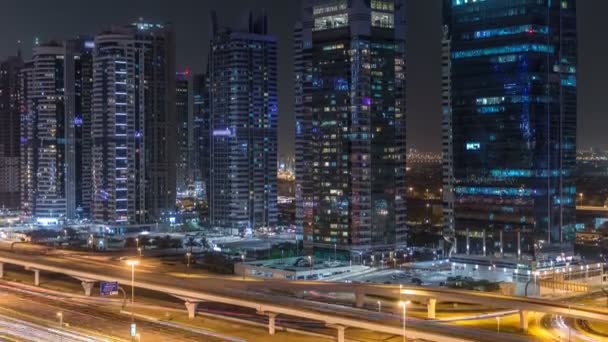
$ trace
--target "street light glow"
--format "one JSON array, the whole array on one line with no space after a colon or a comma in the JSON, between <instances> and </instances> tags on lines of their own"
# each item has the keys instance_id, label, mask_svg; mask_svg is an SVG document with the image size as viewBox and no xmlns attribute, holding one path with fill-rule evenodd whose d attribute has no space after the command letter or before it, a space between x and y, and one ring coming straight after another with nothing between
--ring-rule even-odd
<instances>
[{"instance_id":1,"label":"street light glow","mask_svg":"<svg viewBox=\"0 0 608 342\"><path fill-rule=\"evenodd\" d=\"M128 266L135 266L139 264L139 261L134 259L130 259L132 260L127 260L126 262Z\"/></svg>"}]
</instances>

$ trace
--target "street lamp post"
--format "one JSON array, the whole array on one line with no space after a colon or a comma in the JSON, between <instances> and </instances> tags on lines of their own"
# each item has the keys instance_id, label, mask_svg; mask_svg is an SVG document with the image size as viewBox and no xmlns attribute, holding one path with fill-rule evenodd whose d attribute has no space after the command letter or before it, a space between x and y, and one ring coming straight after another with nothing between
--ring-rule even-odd
<instances>
[{"instance_id":1,"label":"street lamp post","mask_svg":"<svg viewBox=\"0 0 608 342\"><path fill-rule=\"evenodd\" d=\"M310 271L308 277L309 279L312 275L313 268L312 257L313 256L308 255L310 256L307 256L307 257L309 261Z\"/></svg>"},{"instance_id":2,"label":"street lamp post","mask_svg":"<svg viewBox=\"0 0 608 342\"><path fill-rule=\"evenodd\" d=\"M497 333L500 334L500 317L498 316L496 317L497 325Z\"/></svg>"},{"instance_id":3,"label":"street lamp post","mask_svg":"<svg viewBox=\"0 0 608 342\"><path fill-rule=\"evenodd\" d=\"M243 265L242 266L242 275L244 281L245 279L245 267L244 263L245 259L245 255L243 254L241 254L241 260Z\"/></svg>"},{"instance_id":4,"label":"street lamp post","mask_svg":"<svg viewBox=\"0 0 608 342\"><path fill-rule=\"evenodd\" d=\"M337 261L337 245L338 244L334 243L334 261Z\"/></svg>"},{"instance_id":5,"label":"street lamp post","mask_svg":"<svg viewBox=\"0 0 608 342\"><path fill-rule=\"evenodd\" d=\"M381 301L377 301L378 309L379 314L381 312L381 308L382 304Z\"/></svg>"},{"instance_id":6,"label":"street lamp post","mask_svg":"<svg viewBox=\"0 0 608 342\"><path fill-rule=\"evenodd\" d=\"M59 325L61 329L63 326L63 313L61 312L57 312L57 314L56 314L59 320Z\"/></svg>"},{"instance_id":7,"label":"street lamp post","mask_svg":"<svg viewBox=\"0 0 608 342\"><path fill-rule=\"evenodd\" d=\"M189 270L190 266L190 263L191 253L189 252L186 253L187 259L187 267Z\"/></svg>"},{"instance_id":8,"label":"street lamp post","mask_svg":"<svg viewBox=\"0 0 608 342\"><path fill-rule=\"evenodd\" d=\"M135 238L136 243L136 247L138 251L139 249L139 238Z\"/></svg>"},{"instance_id":9,"label":"street lamp post","mask_svg":"<svg viewBox=\"0 0 608 342\"><path fill-rule=\"evenodd\" d=\"M584 195L583 193L579 193L580 202L580 206L583 206L583 201Z\"/></svg>"},{"instance_id":10,"label":"street lamp post","mask_svg":"<svg viewBox=\"0 0 608 342\"><path fill-rule=\"evenodd\" d=\"M402 314L403 316L402 317L403 323L402 328L403 342L406 342L406 334L405 336L406 330L406 306L410 303L409 299L408 301L401 301L399 302L399 306L403 308Z\"/></svg>"},{"instance_id":11,"label":"street lamp post","mask_svg":"<svg viewBox=\"0 0 608 342\"><path fill-rule=\"evenodd\" d=\"M131 267L131 293L131 303L133 306L134 302L134 282L135 266L139 264L139 261L137 260L128 260L127 263L127 265Z\"/></svg>"}]
</instances>

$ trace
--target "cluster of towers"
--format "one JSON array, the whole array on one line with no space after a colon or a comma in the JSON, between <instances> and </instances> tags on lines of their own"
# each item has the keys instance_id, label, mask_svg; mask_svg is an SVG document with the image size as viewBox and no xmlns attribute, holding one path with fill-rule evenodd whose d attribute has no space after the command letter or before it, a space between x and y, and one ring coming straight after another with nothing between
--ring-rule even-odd
<instances>
[{"instance_id":1,"label":"cluster of towers","mask_svg":"<svg viewBox=\"0 0 608 342\"><path fill-rule=\"evenodd\" d=\"M42 220L89 218L99 223L126 223L158 222L175 211L175 195L200 187L209 205L208 224L240 232L249 228L277 225L277 123L278 111L277 40L268 33L267 15L250 16L243 28L220 28L212 15L213 32L205 74L175 73L175 35L170 26L142 23L114 28L92 37L36 46L31 60L23 63L19 57L7 59L0 67L0 118L2 122L0 149L0 199L6 207L17 207ZM574 228L574 186L572 177L576 143L576 7L574 0L445 0L442 71L444 206L444 235L456 253L532 253L541 247L569 242ZM296 224L303 232L305 247L349 255L405 248L407 235L406 190L406 87L406 67L406 0L305 0L294 33Z\"/></svg>"}]
</instances>

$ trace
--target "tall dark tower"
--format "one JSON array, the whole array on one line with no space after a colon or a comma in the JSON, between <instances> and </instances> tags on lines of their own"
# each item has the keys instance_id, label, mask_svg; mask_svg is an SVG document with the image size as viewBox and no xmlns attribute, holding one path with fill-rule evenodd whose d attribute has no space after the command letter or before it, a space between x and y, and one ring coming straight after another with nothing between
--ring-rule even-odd
<instances>
[{"instance_id":1,"label":"tall dark tower","mask_svg":"<svg viewBox=\"0 0 608 342\"><path fill-rule=\"evenodd\" d=\"M10 57L0 62L0 208L15 209L19 209L20 205L20 172L19 164L20 148L21 94L19 78L19 74L24 65L20 55L18 56Z\"/></svg>"},{"instance_id":2,"label":"tall dark tower","mask_svg":"<svg viewBox=\"0 0 608 342\"><path fill-rule=\"evenodd\" d=\"M233 232L242 232L250 228L266 226L275 226L277 222L277 121L278 117L277 60L277 45L276 38L268 34L266 14L255 17L250 14L247 26L241 29L221 28L214 22L215 31L211 43L209 62L209 92L210 96L209 143L209 192L210 224L216 227L229 229Z\"/></svg>"},{"instance_id":3,"label":"tall dark tower","mask_svg":"<svg viewBox=\"0 0 608 342\"><path fill-rule=\"evenodd\" d=\"M402 0L365 1L361 0L308 0L303 3L302 22L295 29L296 59L296 179L297 221L303 231L305 248L315 248L315 253L347 259L361 254L387 252L404 247L406 243L405 165L406 161L405 134L405 6Z\"/></svg>"},{"instance_id":4,"label":"tall dark tower","mask_svg":"<svg viewBox=\"0 0 608 342\"><path fill-rule=\"evenodd\" d=\"M445 24L449 31L451 132L444 144L451 144L453 168L453 202L454 225L459 253L486 255L509 255L513 257L542 259L568 250L574 235L575 197L574 173L576 144L577 66L576 0L555 1L549 0L527 1L451 0L445 2Z\"/></svg>"}]
</instances>

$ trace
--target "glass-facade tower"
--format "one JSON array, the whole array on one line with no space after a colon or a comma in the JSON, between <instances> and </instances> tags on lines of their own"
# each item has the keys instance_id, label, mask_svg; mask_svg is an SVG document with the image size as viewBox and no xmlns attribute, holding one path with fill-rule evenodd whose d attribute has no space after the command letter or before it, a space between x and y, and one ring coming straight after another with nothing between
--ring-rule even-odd
<instances>
[{"instance_id":1,"label":"glass-facade tower","mask_svg":"<svg viewBox=\"0 0 608 342\"><path fill-rule=\"evenodd\" d=\"M405 244L406 233L405 180L405 80L404 75L405 7L403 1L357 0L349 1L311 0L304 2L301 24L295 29L296 57L296 175L297 221L303 231L305 248L314 248L317 255L326 251L332 258L340 252L341 258L382 251L392 251Z\"/></svg>"},{"instance_id":2,"label":"glass-facade tower","mask_svg":"<svg viewBox=\"0 0 608 342\"><path fill-rule=\"evenodd\" d=\"M275 37L268 34L266 14L255 17L251 14L246 29L219 28L214 20L214 32L209 59L209 102L210 106L209 133L209 192L210 224L214 227L226 229L234 233L242 233L248 229L277 226L277 118L278 113L277 60L277 43Z\"/></svg>"},{"instance_id":3,"label":"glass-facade tower","mask_svg":"<svg viewBox=\"0 0 608 342\"><path fill-rule=\"evenodd\" d=\"M577 61L576 2L572 0L446 0L443 8L450 48L449 84L451 132L443 137L452 148L453 176L452 180L454 223L459 253L488 255L493 254L538 257L544 252L561 252L574 235L575 191L573 176L575 163L577 94L576 73Z\"/></svg>"}]
</instances>

